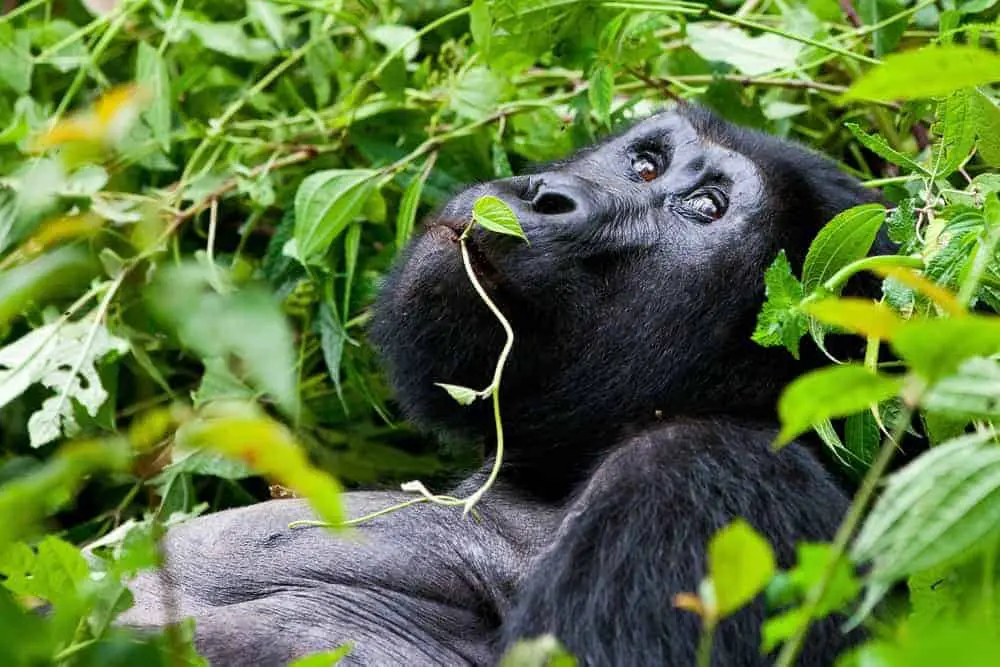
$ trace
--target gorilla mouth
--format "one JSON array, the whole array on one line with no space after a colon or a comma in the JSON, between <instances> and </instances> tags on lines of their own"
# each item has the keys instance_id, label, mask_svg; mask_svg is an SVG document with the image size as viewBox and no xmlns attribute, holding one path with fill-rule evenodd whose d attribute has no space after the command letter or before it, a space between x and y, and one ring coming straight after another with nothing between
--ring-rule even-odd
<instances>
[{"instance_id":1,"label":"gorilla mouth","mask_svg":"<svg viewBox=\"0 0 1000 667\"><path fill-rule=\"evenodd\" d=\"M470 234L465 237L465 245L467 249L471 266L476 276L484 286L495 287L501 282L502 275L496 265L491 261L481 245L482 237L477 235ZM458 248L461 236L468 223L448 220L436 220L428 227L428 235L440 240L452 243ZM459 253L459 262L461 258Z\"/></svg>"}]
</instances>

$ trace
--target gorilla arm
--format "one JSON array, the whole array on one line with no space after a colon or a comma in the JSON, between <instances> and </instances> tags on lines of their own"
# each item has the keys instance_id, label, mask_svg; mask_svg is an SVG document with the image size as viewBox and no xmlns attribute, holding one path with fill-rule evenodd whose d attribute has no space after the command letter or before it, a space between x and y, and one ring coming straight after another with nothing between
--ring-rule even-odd
<instances>
[{"instance_id":1,"label":"gorilla arm","mask_svg":"<svg viewBox=\"0 0 1000 667\"><path fill-rule=\"evenodd\" d=\"M528 561L555 527L554 512L508 498L498 489L477 506L480 520L462 519L460 509L421 504L374 519L346 532L334 533L322 528L287 528L290 522L313 517L303 500L278 500L206 516L171 529L165 539L166 565L161 571L140 574L130 585L136 605L120 618L122 623L134 626L160 626L168 621L190 616L196 620L196 647L214 665L282 665L299 656L352 642L355 647L342 664L473 665L490 663L500 618L505 613L509 597ZM349 516L358 517L414 497L396 493L354 492L343 495ZM169 600L175 600L175 611L168 611Z\"/></svg>"},{"instance_id":2,"label":"gorilla arm","mask_svg":"<svg viewBox=\"0 0 1000 667\"><path fill-rule=\"evenodd\" d=\"M671 598L679 592L695 592L706 572L707 544L716 530L741 516L769 539L783 568L793 564L795 543L831 539L848 501L808 450L795 443L776 453L771 451L772 432L720 420L682 422L653 429L627 442L604 460L569 509L552 542L539 553L518 593L516 603L504 624L504 646L522 637L553 632L585 666L694 665L701 623L693 613L672 607ZM772 662L758 652L765 607L760 599L722 623L716 631L712 663L718 667L762 667ZM851 642L839 630L836 620L828 619L814 625L799 664L819 667Z\"/></svg>"}]
</instances>

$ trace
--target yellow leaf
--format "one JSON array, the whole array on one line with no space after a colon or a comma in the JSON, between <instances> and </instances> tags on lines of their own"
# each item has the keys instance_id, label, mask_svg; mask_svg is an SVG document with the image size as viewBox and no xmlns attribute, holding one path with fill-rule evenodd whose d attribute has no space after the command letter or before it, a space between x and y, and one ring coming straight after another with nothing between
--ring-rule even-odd
<instances>
[{"instance_id":1,"label":"yellow leaf","mask_svg":"<svg viewBox=\"0 0 1000 667\"><path fill-rule=\"evenodd\" d=\"M889 341L904 321L889 308L882 304L864 299L856 298L830 298L803 305L803 310L824 323L840 327L849 331L870 337Z\"/></svg>"},{"instance_id":2,"label":"yellow leaf","mask_svg":"<svg viewBox=\"0 0 1000 667\"><path fill-rule=\"evenodd\" d=\"M884 277L891 278L919 292L930 299L950 315L960 316L965 314L965 309L954 295L946 289L934 283L918 272L902 267L886 267L871 267L872 271Z\"/></svg>"}]
</instances>

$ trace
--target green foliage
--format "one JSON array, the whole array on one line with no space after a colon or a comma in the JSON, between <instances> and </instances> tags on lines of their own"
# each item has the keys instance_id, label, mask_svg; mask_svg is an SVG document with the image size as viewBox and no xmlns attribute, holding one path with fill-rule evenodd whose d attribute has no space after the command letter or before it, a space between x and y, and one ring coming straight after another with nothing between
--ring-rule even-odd
<instances>
[{"instance_id":1,"label":"green foliage","mask_svg":"<svg viewBox=\"0 0 1000 667\"><path fill-rule=\"evenodd\" d=\"M800 545L796 567L772 578L770 551L744 523L728 527L710 544L710 586L678 604L703 613L708 600L724 615L748 601L766 581L788 593L764 631L766 649L782 646L778 664L791 665L810 621L836 611L853 612L860 623L888 586L908 578L914 611L881 620L871 641L843 661L894 666L995 660L999 633L989 603L995 587L997 493L991 480L1000 393L1000 177L1000 109L996 104L1000 59L988 38L998 16L996 0L938 3L879 0L698 4L655 1L437 2L253 0L161 2L31 0L0 16L0 561L0 661L4 664L200 664L190 645L191 626L142 638L112 627L114 617L131 602L122 578L157 563L156 541L167 526L205 510L257 500L255 476L308 499L332 524L341 521L338 477L352 484L447 476L476 462L478 450L439 449L392 421L385 388L362 333L375 287L420 220L463 184L508 176L533 162L559 158L675 97L701 102L727 118L805 142L882 189L885 203L845 211L825 227L800 265L781 252L762 277L767 296L752 339L799 355L806 332L821 348L832 331L865 337L865 359L809 374L790 386L778 406L783 441L814 428L852 476L866 476L844 529L832 545ZM890 455L915 414L933 448L893 475L868 516ZM574 664L553 637L516 646L504 665ZM475 222L497 233L524 235L506 204L487 198L476 203ZM859 272L883 285L879 301L838 297ZM883 220L899 255L865 257ZM483 391L443 385L460 402L490 395ZM868 565L862 602L851 562ZM305 658L302 664L331 664L342 652ZM43 618L26 610L43 600L54 612ZM84 559L74 545L86 542L93 558Z\"/></svg>"}]
</instances>

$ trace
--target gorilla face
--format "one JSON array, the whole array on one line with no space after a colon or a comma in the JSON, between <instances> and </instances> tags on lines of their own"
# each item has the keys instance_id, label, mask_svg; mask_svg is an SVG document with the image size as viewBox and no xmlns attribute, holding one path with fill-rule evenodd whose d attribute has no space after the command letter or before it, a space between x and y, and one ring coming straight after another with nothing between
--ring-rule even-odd
<instances>
[{"instance_id":1,"label":"gorilla face","mask_svg":"<svg viewBox=\"0 0 1000 667\"><path fill-rule=\"evenodd\" d=\"M798 264L817 230L837 212L875 197L823 158L770 137L734 127L695 107L649 117L622 134L534 174L469 187L434 216L400 259L377 302L371 335L385 361L402 407L417 424L461 438L485 436L492 431L492 416L485 402L462 408L433 383L444 382L480 388L487 386L503 342L502 330L467 282L457 239L470 220L474 200L485 194L501 197L516 213L530 243L476 229L467 243L476 274L513 325L516 341L502 384L501 407L511 446L510 463L532 469L558 449L571 448L580 461L603 450L623 429L640 427L658 418L712 414L759 416L769 414L781 386L799 369L785 352L760 348L749 340L763 295L763 273L781 247Z\"/></svg>"}]
</instances>

